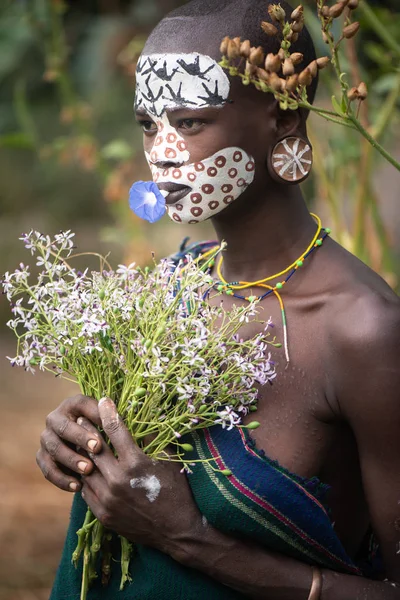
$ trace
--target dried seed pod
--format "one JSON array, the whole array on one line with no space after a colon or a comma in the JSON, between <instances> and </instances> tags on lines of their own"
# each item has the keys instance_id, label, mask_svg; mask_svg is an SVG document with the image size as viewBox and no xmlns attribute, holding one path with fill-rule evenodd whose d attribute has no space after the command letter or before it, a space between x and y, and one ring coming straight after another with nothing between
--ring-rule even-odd
<instances>
[{"instance_id":1,"label":"dried seed pod","mask_svg":"<svg viewBox=\"0 0 400 600\"><path fill-rule=\"evenodd\" d=\"M305 86L309 86L312 82L313 77L309 69L305 68L299 75L299 84Z\"/></svg>"},{"instance_id":2,"label":"dried seed pod","mask_svg":"<svg viewBox=\"0 0 400 600\"><path fill-rule=\"evenodd\" d=\"M278 92L282 90L282 82L283 80L275 73L271 73L270 77L269 82L270 87L275 91Z\"/></svg>"},{"instance_id":3,"label":"dried seed pod","mask_svg":"<svg viewBox=\"0 0 400 600\"><path fill-rule=\"evenodd\" d=\"M293 33L293 35L291 37L291 42L293 43L297 42L299 38L299 34L297 33Z\"/></svg>"},{"instance_id":4,"label":"dried seed pod","mask_svg":"<svg viewBox=\"0 0 400 600\"><path fill-rule=\"evenodd\" d=\"M278 29L271 23L267 21L263 21L261 24L261 26L263 30L266 34L270 36L274 36L278 34Z\"/></svg>"},{"instance_id":5,"label":"dried seed pod","mask_svg":"<svg viewBox=\"0 0 400 600\"><path fill-rule=\"evenodd\" d=\"M284 76L286 77L294 74L295 69L292 61L290 58L286 58L283 64L282 71Z\"/></svg>"},{"instance_id":6,"label":"dried seed pod","mask_svg":"<svg viewBox=\"0 0 400 600\"><path fill-rule=\"evenodd\" d=\"M295 22L290 25L291 28L294 33L299 33L303 30L304 26L304 20L300 20Z\"/></svg>"},{"instance_id":7,"label":"dried seed pod","mask_svg":"<svg viewBox=\"0 0 400 600\"><path fill-rule=\"evenodd\" d=\"M246 40L241 43L239 51L240 51L240 55L246 58L248 58L250 55L251 45L249 40Z\"/></svg>"},{"instance_id":8,"label":"dried seed pod","mask_svg":"<svg viewBox=\"0 0 400 600\"><path fill-rule=\"evenodd\" d=\"M300 5L295 9L294 9L291 15L291 19L294 21L298 21L303 19L304 11L303 7L304 6Z\"/></svg>"},{"instance_id":9,"label":"dried seed pod","mask_svg":"<svg viewBox=\"0 0 400 600\"><path fill-rule=\"evenodd\" d=\"M286 81L286 90L291 93L291 92L295 91L298 86L299 82L299 78L298 74L292 74Z\"/></svg>"},{"instance_id":10,"label":"dried seed pod","mask_svg":"<svg viewBox=\"0 0 400 600\"><path fill-rule=\"evenodd\" d=\"M266 58L265 61L265 69L270 72L275 73L276 73L280 71L282 62L279 56L272 53L269 53Z\"/></svg>"},{"instance_id":11,"label":"dried seed pod","mask_svg":"<svg viewBox=\"0 0 400 600\"><path fill-rule=\"evenodd\" d=\"M357 89L359 96L359 97L361 100L365 100L367 98L368 94L368 90L366 84L363 82L361 82L358 87Z\"/></svg>"},{"instance_id":12,"label":"dried seed pod","mask_svg":"<svg viewBox=\"0 0 400 600\"><path fill-rule=\"evenodd\" d=\"M228 46L230 41L230 40L229 36L225 36L227 37L224 37L221 43L220 50L221 54L225 56L227 55Z\"/></svg>"},{"instance_id":13,"label":"dried seed pod","mask_svg":"<svg viewBox=\"0 0 400 600\"><path fill-rule=\"evenodd\" d=\"M247 60L246 63L245 70L244 72L246 76L252 77L256 74L257 68L256 66L251 63Z\"/></svg>"},{"instance_id":14,"label":"dried seed pod","mask_svg":"<svg viewBox=\"0 0 400 600\"><path fill-rule=\"evenodd\" d=\"M337 18L338 17L342 14L345 7L345 3L341 2L339 2L330 7L329 10L329 17L333 18Z\"/></svg>"},{"instance_id":15,"label":"dried seed pod","mask_svg":"<svg viewBox=\"0 0 400 600\"><path fill-rule=\"evenodd\" d=\"M284 52L283 48L280 48L278 52L278 56L280 59L282 63L285 59L286 57L285 50Z\"/></svg>"},{"instance_id":16,"label":"dried seed pod","mask_svg":"<svg viewBox=\"0 0 400 600\"><path fill-rule=\"evenodd\" d=\"M292 62L295 66L299 64L303 61L304 57L302 53L298 52L294 52L296 53L292 53L290 56Z\"/></svg>"},{"instance_id":17,"label":"dried seed pod","mask_svg":"<svg viewBox=\"0 0 400 600\"><path fill-rule=\"evenodd\" d=\"M240 48L241 42L241 38L239 37L235 37L234 39L233 37L233 42L238 46L236 47Z\"/></svg>"},{"instance_id":18,"label":"dried seed pod","mask_svg":"<svg viewBox=\"0 0 400 600\"><path fill-rule=\"evenodd\" d=\"M347 96L350 101L350 102L355 100L359 98L359 93L357 88L355 87L354 87L347 91Z\"/></svg>"},{"instance_id":19,"label":"dried seed pod","mask_svg":"<svg viewBox=\"0 0 400 600\"><path fill-rule=\"evenodd\" d=\"M286 16L285 10L282 8L280 4L273 4L268 6L268 12L272 21L277 22L283 22Z\"/></svg>"},{"instance_id":20,"label":"dried seed pod","mask_svg":"<svg viewBox=\"0 0 400 600\"><path fill-rule=\"evenodd\" d=\"M351 10L353 10L357 8L359 4L359 0L350 0L347 5L347 7Z\"/></svg>"},{"instance_id":21,"label":"dried seed pod","mask_svg":"<svg viewBox=\"0 0 400 600\"><path fill-rule=\"evenodd\" d=\"M320 10L321 15L324 17L328 18L329 16L329 8L327 5L323 5Z\"/></svg>"},{"instance_id":22,"label":"dried seed pod","mask_svg":"<svg viewBox=\"0 0 400 600\"><path fill-rule=\"evenodd\" d=\"M251 64L256 65L258 66L263 64L264 62L265 56L263 50L261 46L260 46L256 48L251 48L249 59L248 59Z\"/></svg>"},{"instance_id":23,"label":"dried seed pod","mask_svg":"<svg viewBox=\"0 0 400 600\"><path fill-rule=\"evenodd\" d=\"M326 67L331 61L331 58L327 56L323 56L325 57L319 57L316 61L318 68L318 69L322 69Z\"/></svg>"},{"instance_id":24,"label":"dried seed pod","mask_svg":"<svg viewBox=\"0 0 400 600\"><path fill-rule=\"evenodd\" d=\"M317 75L318 71L318 65L316 59L309 64L307 68L311 74L314 79Z\"/></svg>"},{"instance_id":25,"label":"dried seed pod","mask_svg":"<svg viewBox=\"0 0 400 600\"><path fill-rule=\"evenodd\" d=\"M268 83L269 83L270 76L268 72L267 74L267 71L259 67L257 67L257 75L260 80L265 82Z\"/></svg>"},{"instance_id":26,"label":"dried seed pod","mask_svg":"<svg viewBox=\"0 0 400 600\"><path fill-rule=\"evenodd\" d=\"M227 54L228 58L232 60L233 59L238 58L240 55L240 50L236 43L235 44L234 40L230 39L228 43Z\"/></svg>"},{"instance_id":27,"label":"dried seed pod","mask_svg":"<svg viewBox=\"0 0 400 600\"><path fill-rule=\"evenodd\" d=\"M344 38L349 39L355 36L359 30L360 26L360 22L354 22L344 28L342 33Z\"/></svg>"}]
</instances>

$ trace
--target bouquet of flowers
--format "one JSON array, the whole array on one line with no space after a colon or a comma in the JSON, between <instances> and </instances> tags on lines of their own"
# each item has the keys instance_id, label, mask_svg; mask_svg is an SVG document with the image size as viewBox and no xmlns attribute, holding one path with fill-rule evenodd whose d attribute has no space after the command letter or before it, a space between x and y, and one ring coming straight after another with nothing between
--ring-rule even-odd
<instances>
[{"instance_id":1,"label":"bouquet of flowers","mask_svg":"<svg viewBox=\"0 0 400 600\"><path fill-rule=\"evenodd\" d=\"M268 350L270 320L263 322L261 333L248 340L241 340L238 333L244 323L256 319L256 298L244 307L234 307L229 313L220 306L212 308L205 299L213 284L209 272L210 262L223 246L215 250L201 266L189 256L177 264L167 259L155 265L153 270L121 265L113 271L106 259L100 256L100 271L78 271L70 265L74 249L73 234L69 231L59 233L52 238L34 230L20 238L35 258L40 271L35 282L30 284L30 267L21 263L15 271L4 275L2 282L3 290L10 302L13 318L7 323L17 336L17 356L9 358L11 363L33 373L37 367L78 383L83 394L99 399L105 396L113 399L124 422L145 453L158 460L173 460L182 463L182 471L189 473L195 463L185 460L185 453L194 449L180 440L182 436L192 430L218 425L228 429L241 425L241 417L256 409L257 387L275 378L275 369ZM74 563L84 552L84 571L81 599L85 598L91 579L97 576L94 565L103 542L108 534L89 509L84 523L78 534L78 544L73 556ZM121 589L129 577L130 544L122 538ZM246 426L254 429L259 423L253 422Z\"/></svg>"}]
</instances>

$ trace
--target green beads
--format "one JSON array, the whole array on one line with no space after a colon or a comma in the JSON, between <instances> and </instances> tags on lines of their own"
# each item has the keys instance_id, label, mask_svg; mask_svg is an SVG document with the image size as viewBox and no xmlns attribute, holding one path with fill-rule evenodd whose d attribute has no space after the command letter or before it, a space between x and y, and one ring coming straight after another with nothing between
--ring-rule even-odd
<instances>
[{"instance_id":1,"label":"green beads","mask_svg":"<svg viewBox=\"0 0 400 600\"><path fill-rule=\"evenodd\" d=\"M233 290L229 289L227 289L226 292L227 295L232 295L234 294Z\"/></svg>"},{"instance_id":2,"label":"green beads","mask_svg":"<svg viewBox=\"0 0 400 600\"><path fill-rule=\"evenodd\" d=\"M304 263L303 260L299 260L296 262L296 266L298 267L302 267Z\"/></svg>"},{"instance_id":3,"label":"green beads","mask_svg":"<svg viewBox=\"0 0 400 600\"><path fill-rule=\"evenodd\" d=\"M217 287L217 291L221 292L224 291L225 287L224 285L220 284Z\"/></svg>"},{"instance_id":4,"label":"green beads","mask_svg":"<svg viewBox=\"0 0 400 600\"><path fill-rule=\"evenodd\" d=\"M275 287L277 288L275 289L279 289L278 290L283 288L283 284L282 282L278 282Z\"/></svg>"},{"instance_id":5,"label":"green beads","mask_svg":"<svg viewBox=\"0 0 400 600\"><path fill-rule=\"evenodd\" d=\"M323 241L320 239L318 239L315 244L317 246L322 246Z\"/></svg>"},{"instance_id":6,"label":"green beads","mask_svg":"<svg viewBox=\"0 0 400 600\"><path fill-rule=\"evenodd\" d=\"M325 232L328 234L332 233L331 232L331 229L329 228L325 228Z\"/></svg>"}]
</instances>

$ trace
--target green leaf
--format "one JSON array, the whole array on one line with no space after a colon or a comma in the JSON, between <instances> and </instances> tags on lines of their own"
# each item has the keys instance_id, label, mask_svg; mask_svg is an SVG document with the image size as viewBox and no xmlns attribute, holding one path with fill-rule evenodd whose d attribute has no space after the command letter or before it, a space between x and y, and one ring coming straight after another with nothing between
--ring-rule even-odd
<instances>
[{"instance_id":1,"label":"green leaf","mask_svg":"<svg viewBox=\"0 0 400 600\"><path fill-rule=\"evenodd\" d=\"M332 105L335 112L341 117L342 117L346 116L342 109L341 105L340 105L335 96L332 96Z\"/></svg>"}]
</instances>

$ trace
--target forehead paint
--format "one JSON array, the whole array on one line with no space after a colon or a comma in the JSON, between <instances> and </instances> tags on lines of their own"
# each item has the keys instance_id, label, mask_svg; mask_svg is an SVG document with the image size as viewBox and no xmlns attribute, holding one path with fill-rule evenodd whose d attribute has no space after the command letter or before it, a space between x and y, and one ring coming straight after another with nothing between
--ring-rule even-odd
<instances>
[{"instance_id":1,"label":"forehead paint","mask_svg":"<svg viewBox=\"0 0 400 600\"><path fill-rule=\"evenodd\" d=\"M165 204L169 217L179 223L197 223L215 215L240 196L253 181L255 165L254 159L241 148L234 147L224 148L213 155L195 163L190 163L190 157L185 140L175 128L170 124L167 111L185 108L223 107L228 99L230 88L229 79L221 67L210 57L195 53L189 54L155 54L140 57L137 65L135 110L144 110L154 121L157 127L157 131L152 148L146 156L155 184L174 183L190 188L187 195L174 204Z\"/></svg>"},{"instance_id":2,"label":"forehead paint","mask_svg":"<svg viewBox=\"0 0 400 600\"><path fill-rule=\"evenodd\" d=\"M195 53L188 54L153 54L149 56L142 55L138 62L136 72L136 87L135 110L142 109L152 116L159 117L168 109L187 108L216 107L223 106L228 98L230 87L229 79L221 67L211 57Z\"/></svg>"}]
</instances>

